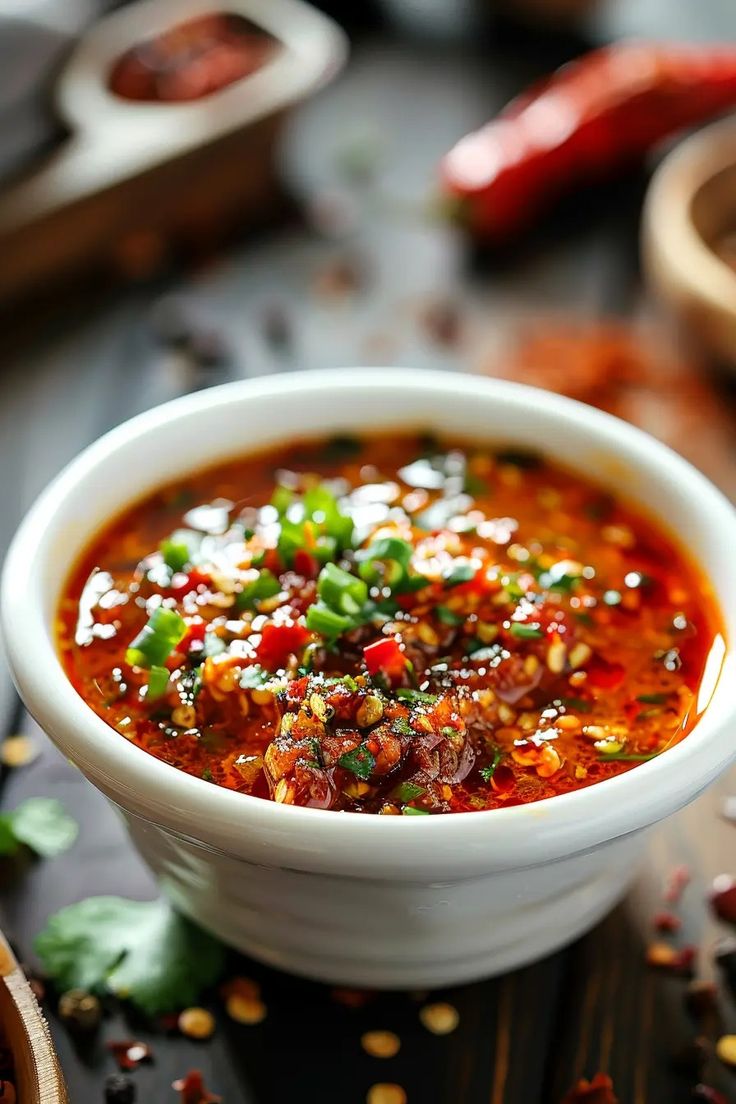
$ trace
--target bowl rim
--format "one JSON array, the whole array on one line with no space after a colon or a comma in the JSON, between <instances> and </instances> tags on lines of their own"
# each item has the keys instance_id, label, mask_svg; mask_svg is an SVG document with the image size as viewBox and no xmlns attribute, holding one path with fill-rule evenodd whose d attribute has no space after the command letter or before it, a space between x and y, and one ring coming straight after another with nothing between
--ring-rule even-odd
<instances>
[{"instance_id":1,"label":"bowl rim","mask_svg":"<svg viewBox=\"0 0 736 1104\"><path fill-rule=\"evenodd\" d=\"M629 423L570 399L516 383L451 372L375 368L313 371L240 380L170 401L124 422L87 447L43 491L21 523L7 556L2 577L2 624L9 661L16 683L32 714L71 760L109 797L126 811L200 847L267 865L361 876L419 878L441 868L448 875L465 876L535 865L584 851L649 825L693 798L736 756L735 744L718 738L736 715L736 679L720 679L717 695L729 714L719 720L708 709L687 738L658 758L594 785L527 805L422 818L398 818L282 805L217 787L161 761L124 739L91 710L68 680L55 649L44 607L42 574L54 551L50 543L48 518L69 507L99 464L166 426L190 417L211 418L226 404L247 403L257 397L298 402L308 393L357 396L362 388L381 391L387 400L403 391L432 393L441 427L441 406L458 395L555 420L571 432L594 433L601 450L630 464L640 473L686 486L692 515L709 525L712 536L736 546L736 511L721 492L683 458ZM726 656L731 664L736 633L736 611L728 624L724 603L719 601L727 631ZM730 579L711 580L716 600L736 585L736 565ZM211 445L212 463L218 457L216 441Z\"/></svg>"}]
</instances>

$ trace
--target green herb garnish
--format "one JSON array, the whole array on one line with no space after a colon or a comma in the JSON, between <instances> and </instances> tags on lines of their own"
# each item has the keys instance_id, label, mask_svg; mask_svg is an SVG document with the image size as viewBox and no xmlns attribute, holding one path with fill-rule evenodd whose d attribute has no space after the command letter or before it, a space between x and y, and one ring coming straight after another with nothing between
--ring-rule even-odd
<instances>
[{"instance_id":1,"label":"green herb garnish","mask_svg":"<svg viewBox=\"0 0 736 1104\"><path fill-rule=\"evenodd\" d=\"M448 589L466 582L468 582L475 578L477 570L471 563L457 563L454 567L449 570L447 574L443 576L444 588Z\"/></svg>"},{"instance_id":2,"label":"green herb garnish","mask_svg":"<svg viewBox=\"0 0 736 1104\"><path fill-rule=\"evenodd\" d=\"M170 672L166 667L154 665L150 667L146 697L148 701L154 701L161 697L165 694L169 684Z\"/></svg>"},{"instance_id":3,"label":"green herb garnish","mask_svg":"<svg viewBox=\"0 0 736 1104\"><path fill-rule=\"evenodd\" d=\"M146 1014L154 1016L196 1004L203 990L216 982L223 971L225 958L222 944L179 915L163 900L143 902L108 896L90 898L71 905L54 914L36 940L35 947L45 969L61 991L76 988L102 993L109 992L126 999Z\"/></svg>"},{"instance_id":4,"label":"green herb garnish","mask_svg":"<svg viewBox=\"0 0 736 1104\"><path fill-rule=\"evenodd\" d=\"M405 701L417 703L426 703L430 704L437 701L438 695L428 693L408 688L400 688L395 691L398 698Z\"/></svg>"},{"instance_id":5,"label":"green herb garnish","mask_svg":"<svg viewBox=\"0 0 736 1104\"><path fill-rule=\"evenodd\" d=\"M602 752L600 757L605 761L624 761L641 762L650 760L662 753L658 751L647 754L633 754L621 752L611 753L606 754Z\"/></svg>"},{"instance_id":6,"label":"green herb garnish","mask_svg":"<svg viewBox=\"0 0 736 1104\"><path fill-rule=\"evenodd\" d=\"M490 764L485 766L480 769L480 775L485 782L489 783L495 774L496 770L503 758L505 753L501 748L495 747L493 753L493 757Z\"/></svg>"},{"instance_id":7,"label":"green herb garnish","mask_svg":"<svg viewBox=\"0 0 736 1104\"><path fill-rule=\"evenodd\" d=\"M27 799L11 812L0 814L0 855L14 855L23 844L42 857L51 858L63 853L74 843L78 834L78 823L71 818L59 801L52 798L38 797Z\"/></svg>"},{"instance_id":8,"label":"green herb garnish","mask_svg":"<svg viewBox=\"0 0 736 1104\"><path fill-rule=\"evenodd\" d=\"M670 696L668 693L652 693L650 694L642 694L637 696L636 700L642 703L657 705L666 703Z\"/></svg>"},{"instance_id":9,"label":"green herb garnish","mask_svg":"<svg viewBox=\"0 0 736 1104\"><path fill-rule=\"evenodd\" d=\"M438 619L444 624L452 626L457 626L463 623L465 619L462 615L459 615L445 605L440 605L435 608L435 613Z\"/></svg>"},{"instance_id":10,"label":"green herb garnish","mask_svg":"<svg viewBox=\"0 0 736 1104\"><path fill-rule=\"evenodd\" d=\"M517 622L513 622L510 627L510 631L513 636L522 639L537 639L543 636L542 630L536 625Z\"/></svg>"},{"instance_id":11,"label":"green herb garnish","mask_svg":"<svg viewBox=\"0 0 736 1104\"><path fill-rule=\"evenodd\" d=\"M254 580L246 584L236 598L235 605L238 610L254 609L259 601L273 597L281 591L281 584L274 574L267 569L262 569Z\"/></svg>"},{"instance_id":12,"label":"green herb garnish","mask_svg":"<svg viewBox=\"0 0 736 1104\"><path fill-rule=\"evenodd\" d=\"M401 811L403 815L417 816L418 815L424 816L425 815L430 815L428 810L420 809L413 807L407 804Z\"/></svg>"},{"instance_id":13,"label":"green herb garnish","mask_svg":"<svg viewBox=\"0 0 736 1104\"><path fill-rule=\"evenodd\" d=\"M125 659L128 664L148 669L155 666L163 666L168 658L186 634L187 628L186 622L175 610L160 606L152 613L146 625L126 650Z\"/></svg>"},{"instance_id":14,"label":"green herb garnish","mask_svg":"<svg viewBox=\"0 0 736 1104\"><path fill-rule=\"evenodd\" d=\"M408 803L423 795L426 791L426 788L417 784L409 782L404 782L396 786L390 795L390 798L400 803Z\"/></svg>"},{"instance_id":15,"label":"green herb garnish","mask_svg":"<svg viewBox=\"0 0 736 1104\"><path fill-rule=\"evenodd\" d=\"M338 765L351 772L362 780L368 780L375 767L375 759L373 755L365 745L361 745L353 750L342 755L338 761Z\"/></svg>"}]
</instances>

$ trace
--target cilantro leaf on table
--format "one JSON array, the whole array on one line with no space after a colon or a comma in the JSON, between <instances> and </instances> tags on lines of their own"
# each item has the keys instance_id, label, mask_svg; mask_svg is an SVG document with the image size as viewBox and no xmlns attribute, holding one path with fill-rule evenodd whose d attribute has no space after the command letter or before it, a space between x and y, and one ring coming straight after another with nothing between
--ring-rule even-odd
<instances>
[{"instance_id":1,"label":"cilantro leaf on table","mask_svg":"<svg viewBox=\"0 0 736 1104\"><path fill-rule=\"evenodd\" d=\"M80 988L98 992L110 992L134 1005L149 1016L173 1011L196 1003L202 990L216 982L224 966L224 949L218 941L175 912L165 900L142 902L112 896L90 897L53 914L35 942L35 948L45 969L61 989Z\"/></svg>"},{"instance_id":2,"label":"cilantro leaf on table","mask_svg":"<svg viewBox=\"0 0 736 1104\"><path fill-rule=\"evenodd\" d=\"M78 836L78 825L57 799L39 797L27 799L11 812L0 814L0 855L11 855L17 852L21 844L25 844L40 856L49 858L59 855L70 848Z\"/></svg>"}]
</instances>

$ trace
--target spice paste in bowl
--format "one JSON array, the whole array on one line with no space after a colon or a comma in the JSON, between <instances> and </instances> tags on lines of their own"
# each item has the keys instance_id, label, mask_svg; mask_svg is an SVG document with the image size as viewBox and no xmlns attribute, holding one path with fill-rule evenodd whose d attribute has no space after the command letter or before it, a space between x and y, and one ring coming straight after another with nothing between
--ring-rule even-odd
<instances>
[{"instance_id":1,"label":"spice paste in bowl","mask_svg":"<svg viewBox=\"0 0 736 1104\"><path fill-rule=\"evenodd\" d=\"M280 803L389 815L421 815L490 809L544 799L602 781L659 755L686 736L698 718L698 691L720 622L707 582L669 534L611 492L532 453L413 435L305 442L230 461L163 487L119 516L95 538L70 577L59 608L58 642L68 676L88 705L116 731L159 759L214 784Z\"/></svg>"}]
</instances>

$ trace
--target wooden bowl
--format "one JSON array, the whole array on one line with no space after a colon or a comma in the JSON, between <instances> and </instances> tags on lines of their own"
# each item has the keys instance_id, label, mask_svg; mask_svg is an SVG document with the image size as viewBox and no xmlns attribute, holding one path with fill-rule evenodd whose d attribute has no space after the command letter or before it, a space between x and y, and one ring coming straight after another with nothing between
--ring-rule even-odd
<instances>
[{"instance_id":1,"label":"wooden bowl","mask_svg":"<svg viewBox=\"0 0 736 1104\"><path fill-rule=\"evenodd\" d=\"M642 256L644 269L656 291L673 309L688 331L718 360L736 369L736 268L719 256L719 245L736 232L736 119L729 117L701 131L677 147L664 161L652 180L645 203L642 228Z\"/></svg>"},{"instance_id":2,"label":"wooden bowl","mask_svg":"<svg viewBox=\"0 0 736 1104\"><path fill-rule=\"evenodd\" d=\"M47 1023L32 991L4 938L0 935L0 1030L4 1044L12 1050L18 1104L68 1104L68 1098L61 1069L53 1045Z\"/></svg>"}]
</instances>

